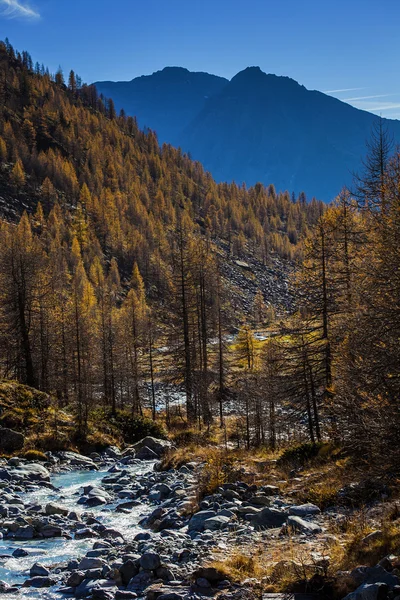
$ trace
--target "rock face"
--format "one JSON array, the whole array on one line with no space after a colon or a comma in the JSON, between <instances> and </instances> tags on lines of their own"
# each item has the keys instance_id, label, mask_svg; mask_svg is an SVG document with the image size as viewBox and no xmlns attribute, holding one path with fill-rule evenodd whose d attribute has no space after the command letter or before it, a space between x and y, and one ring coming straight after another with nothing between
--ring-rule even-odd
<instances>
[{"instance_id":1,"label":"rock face","mask_svg":"<svg viewBox=\"0 0 400 600\"><path fill-rule=\"evenodd\" d=\"M24 437L22 434L11 429L0 427L0 450L6 452L14 452L22 449L24 445Z\"/></svg>"}]
</instances>

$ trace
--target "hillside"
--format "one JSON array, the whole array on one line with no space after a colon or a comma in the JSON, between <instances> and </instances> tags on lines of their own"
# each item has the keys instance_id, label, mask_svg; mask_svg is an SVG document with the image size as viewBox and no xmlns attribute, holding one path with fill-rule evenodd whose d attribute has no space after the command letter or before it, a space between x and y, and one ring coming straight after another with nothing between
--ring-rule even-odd
<instances>
[{"instance_id":1,"label":"hillside","mask_svg":"<svg viewBox=\"0 0 400 600\"><path fill-rule=\"evenodd\" d=\"M40 199L46 216L56 203L85 219L89 238L95 234L105 254L115 256L125 275L130 273L134 259L143 274L147 290L161 285L160 277L153 272L159 255L165 261L169 251L160 253L160 248L170 248L171 236L181 209L188 218L193 231L216 240L224 240L225 258L245 259L248 252L264 264L270 262L274 255L283 259L282 269L286 259L293 260L298 252L297 242L317 219L320 209L317 203L305 204L303 196L294 201L288 194L276 194L274 188L258 186L247 189L235 185L217 184L201 166L170 146L159 147L153 132L143 133L132 118L117 117L111 104L98 98L93 87L84 85L78 90L74 81L67 87L61 79L55 84L47 74L36 73L3 46L0 56L0 66L3 76L0 93L4 99L0 116L1 135L0 208L3 217L13 220L25 210L34 212ZM276 299L269 294L268 300L285 307L278 290ZM18 163L24 172L17 177L11 173Z\"/></svg>"},{"instance_id":2,"label":"hillside","mask_svg":"<svg viewBox=\"0 0 400 600\"><path fill-rule=\"evenodd\" d=\"M129 406L134 414L141 414L144 406L156 410L155 390L159 382L183 389L190 408L207 422L218 379L215 341L218 337L221 351L229 334L238 330L246 319L255 324L257 320L281 315L294 307L288 279L295 260L301 256L301 241L324 209L316 200L307 204L303 193L297 198L260 185L250 188L229 184L217 184L201 165L170 145L159 146L154 132L141 132L133 118L116 114L113 102L99 98L93 86L80 85L72 71L66 85L60 72L53 77L43 69L33 69L29 53L17 54L9 44L0 47L0 162L0 207L4 222L0 228L0 299L1 373L55 395L64 403L73 400L77 407L78 437L86 434L89 412L100 396L114 415L118 406ZM159 347L168 351L156 356Z\"/></svg>"},{"instance_id":3,"label":"hillside","mask_svg":"<svg viewBox=\"0 0 400 600\"><path fill-rule=\"evenodd\" d=\"M352 184L352 174L361 169L361 160L365 153L365 144L378 117L317 91L310 91L292 79L264 73L257 67L250 67L239 73L228 82L218 81L218 89L200 103L174 82L175 70L165 69L146 78L146 94L138 78L128 83L96 82L98 90L111 96L119 107L124 108L158 133L163 141L173 141L206 167L217 181L235 181L253 185L259 181L265 184L273 183L278 190L293 190L297 195L302 189L306 194L329 202L338 194L342 186ZM160 73L163 74L163 89L170 87L176 91L174 101L179 103L181 118L171 114L170 98L158 93ZM400 141L400 121L383 119L384 125L396 141ZM187 81L192 77L205 74L185 73ZM167 122L173 123L173 132L168 133ZM189 124L188 113L193 115Z\"/></svg>"}]
</instances>

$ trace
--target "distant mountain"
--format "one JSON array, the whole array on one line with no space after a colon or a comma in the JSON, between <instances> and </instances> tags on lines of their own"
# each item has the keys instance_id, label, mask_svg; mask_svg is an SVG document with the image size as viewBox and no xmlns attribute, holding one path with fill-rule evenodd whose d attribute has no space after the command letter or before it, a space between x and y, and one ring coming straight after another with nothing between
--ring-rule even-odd
<instances>
[{"instance_id":1,"label":"distant mountain","mask_svg":"<svg viewBox=\"0 0 400 600\"><path fill-rule=\"evenodd\" d=\"M117 110L124 108L127 114L136 116L140 127L148 127L156 131L160 142L166 142L176 146L180 146L182 132L197 116L205 105L208 98L217 94L226 86L228 80L221 77L200 72L191 72L184 68L176 67L168 67L151 75L138 77L128 82L117 82L105 81L96 83L98 91L107 97L113 98Z\"/></svg>"},{"instance_id":2,"label":"distant mountain","mask_svg":"<svg viewBox=\"0 0 400 600\"><path fill-rule=\"evenodd\" d=\"M352 183L352 172L361 169L361 160L365 153L365 144L378 117L368 112L360 110L318 91L310 91L292 79L264 73L257 67L250 67L238 73L231 81L203 73L194 73L178 68L167 68L150 76L138 78L126 83L97 82L98 90L115 101L117 107L137 116L140 125L146 125L156 131L161 142L166 141L189 152L193 158L202 162L218 181L233 180L251 185L259 181L265 184L273 183L278 190L305 191L307 195L330 201L340 190L343 185ZM400 143L400 121L384 119L384 123L396 141Z\"/></svg>"}]
</instances>

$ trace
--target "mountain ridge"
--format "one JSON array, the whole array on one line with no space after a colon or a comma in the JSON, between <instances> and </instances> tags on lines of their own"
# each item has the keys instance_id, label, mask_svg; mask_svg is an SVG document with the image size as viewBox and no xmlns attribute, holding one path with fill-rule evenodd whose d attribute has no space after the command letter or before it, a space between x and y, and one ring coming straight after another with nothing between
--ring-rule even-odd
<instances>
[{"instance_id":1,"label":"mountain ridge","mask_svg":"<svg viewBox=\"0 0 400 600\"><path fill-rule=\"evenodd\" d=\"M259 181L267 185L272 182L279 190L305 191L307 195L330 201L338 194L343 184L351 185L353 173L360 169L366 141L379 117L316 90L310 90L290 77L265 73L256 65L242 70L229 80L222 78L212 80L213 75L193 72L183 68L169 67L145 77L149 102L143 110L144 99L138 86L138 78L131 80L136 91L127 104L124 100L131 92L125 89L123 98L118 90L125 87L124 81L106 87L102 81L95 84L101 94L112 97L118 109L123 108L138 118L139 124L155 130L161 143L166 142L179 147L204 165L217 181L234 181L252 186ZM385 125L395 140L400 142L400 121L383 119ZM190 95L183 97L186 88L181 81L196 81L196 102L192 103ZM161 74L168 91L167 100L155 84L159 80ZM171 78L171 72L180 77L180 84L176 87ZM206 86L214 92L206 94ZM217 84L210 88L211 81Z\"/></svg>"}]
</instances>

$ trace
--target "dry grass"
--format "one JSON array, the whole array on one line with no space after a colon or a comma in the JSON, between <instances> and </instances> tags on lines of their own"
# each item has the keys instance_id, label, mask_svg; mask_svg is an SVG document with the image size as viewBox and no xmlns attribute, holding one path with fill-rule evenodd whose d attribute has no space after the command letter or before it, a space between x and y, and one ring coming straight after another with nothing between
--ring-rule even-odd
<instances>
[{"instance_id":1,"label":"dry grass","mask_svg":"<svg viewBox=\"0 0 400 600\"><path fill-rule=\"evenodd\" d=\"M252 555L247 555L238 551L236 551L225 560L215 560L205 566L209 567L213 567L227 579L234 582L239 582L239 583L248 578L255 578L259 580L263 578L267 573L266 567L260 559L261 553L261 549L259 549Z\"/></svg>"},{"instance_id":2,"label":"dry grass","mask_svg":"<svg viewBox=\"0 0 400 600\"><path fill-rule=\"evenodd\" d=\"M363 516L354 517L348 527L348 531L345 542L342 546L336 547L336 553L334 560L339 569L350 570L359 565L375 566L383 557L391 554L398 555L400 552L400 518L392 520L392 516L388 513L377 527L373 527L373 524L367 522ZM364 541L367 535L374 531L379 531L380 535L368 541Z\"/></svg>"}]
</instances>

